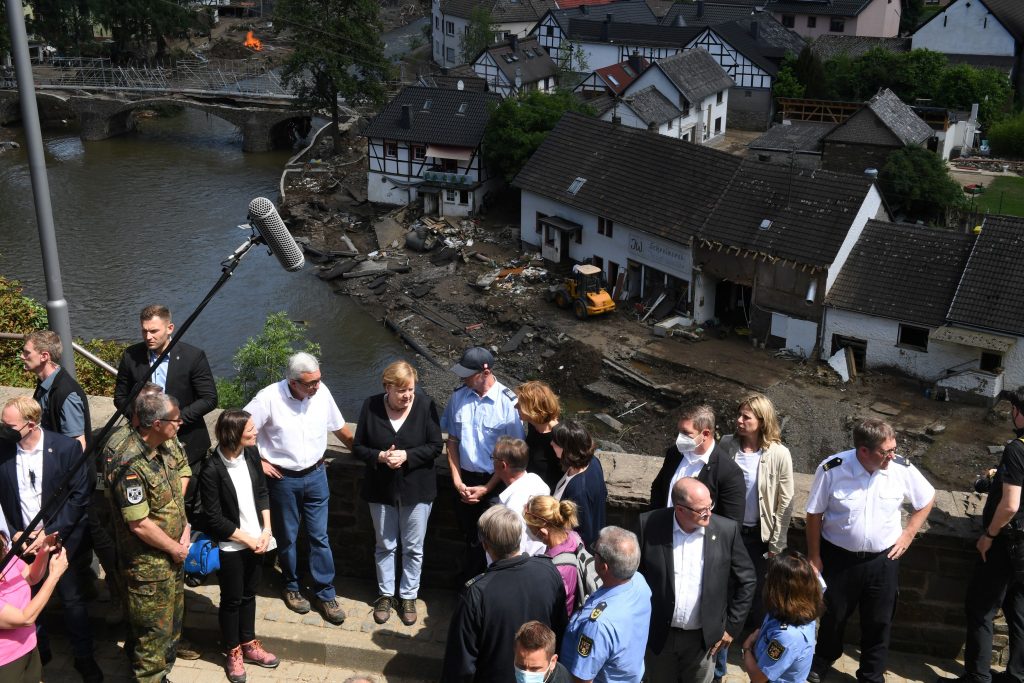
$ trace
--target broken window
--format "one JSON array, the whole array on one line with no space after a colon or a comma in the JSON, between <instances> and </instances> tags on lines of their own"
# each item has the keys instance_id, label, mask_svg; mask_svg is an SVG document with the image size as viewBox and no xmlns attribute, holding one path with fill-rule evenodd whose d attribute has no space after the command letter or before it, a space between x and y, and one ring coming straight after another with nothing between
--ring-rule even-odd
<instances>
[{"instance_id":1,"label":"broken window","mask_svg":"<svg viewBox=\"0 0 1024 683\"><path fill-rule=\"evenodd\" d=\"M927 352L929 333L928 328L904 324L900 324L897 346L920 351Z\"/></svg>"},{"instance_id":2,"label":"broken window","mask_svg":"<svg viewBox=\"0 0 1024 683\"><path fill-rule=\"evenodd\" d=\"M597 226L598 234L603 235L610 238L613 237L613 220L602 217L598 217L597 222Z\"/></svg>"}]
</instances>

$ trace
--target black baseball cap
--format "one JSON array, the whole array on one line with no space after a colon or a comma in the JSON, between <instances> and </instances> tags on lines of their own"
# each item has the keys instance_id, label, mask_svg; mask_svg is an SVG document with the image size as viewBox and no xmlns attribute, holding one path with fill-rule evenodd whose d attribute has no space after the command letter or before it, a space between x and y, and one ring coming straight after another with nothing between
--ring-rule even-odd
<instances>
[{"instance_id":1,"label":"black baseball cap","mask_svg":"<svg viewBox=\"0 0 1024 683\"><path fill-rule=\"evenodd\" d=\"M458 363L451 367L451 371L461 378L467 378L486 369L492 369L494 364L494 356L490 351L482 347L472 347L464 351Z\"/></svg>"}]
</instances>

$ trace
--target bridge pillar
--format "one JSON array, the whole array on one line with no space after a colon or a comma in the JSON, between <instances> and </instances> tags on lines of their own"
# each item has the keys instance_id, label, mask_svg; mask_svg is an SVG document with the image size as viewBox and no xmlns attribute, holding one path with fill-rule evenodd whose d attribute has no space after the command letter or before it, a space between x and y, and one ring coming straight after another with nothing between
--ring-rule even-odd
<instances>
[{"instance_id":1,"label":"bridge pillar","mask_svg":"<svg viewBox=\"0 0 1024 683\"><path fill-rule=\"evenodd\" d=\"M80 136L84 141L101 140L121 135L134 130L135 126L135 120L130 109L117 111L123 107L123 103L117 102L89 101L84 98L75 98L78 111L80 127Z\"/></svg>"},{"instance_id":2,"label":"bridge pillar","mask_svg":"<svg viewBox=\"0 0 1024 683\"><path fill-rule=\"evenodd\" d=\"M244 152L265 152L270 151L275 147L271 135L271 131L274 121L270 117L253 114L247 117L240 127L242 131L242 144Z\"/></svg>"}]
</instances>

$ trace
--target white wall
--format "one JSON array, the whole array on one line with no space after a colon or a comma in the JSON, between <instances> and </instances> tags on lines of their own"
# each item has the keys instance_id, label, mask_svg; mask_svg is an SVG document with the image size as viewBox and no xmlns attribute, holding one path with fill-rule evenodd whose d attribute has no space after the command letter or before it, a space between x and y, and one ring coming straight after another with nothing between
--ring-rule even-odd
<instances>
[{"instance_id":1,"label":"white wall","mask_svg":"<svg viewBox=\"0 0 1024 683\"><path fill-rule=\"evenodd\" d=\"M583 49L588 70L593 71L620 62L619 49L616 45L604 43L579 42L579 47Z\"/></svg>"},{"instance_id":2,"label":"white wall","mask_svg":"<svg viewBox=\"0 0 1024 683\"><path fill-rule=\"evenodd\" d=\"M873 184L853 221L849 230L832 264L828 270L824 295L827 295L839 274L844 264L860 236L867 221L872 218L885 219L885 212L882 206L882 198L876 187Z\"/></svg>"},{"instance_id":3,"label":"white wall","mask_svg":"<svg viewBox=\"0 0 1024 683\"><path fill-rule=\"evenodd\" d=\"M955 0L912 36L912 45L913 49L924 48L945 53L1014 56L1014 39L981 2L969 0Z\"/></svg>"}]
</instances>

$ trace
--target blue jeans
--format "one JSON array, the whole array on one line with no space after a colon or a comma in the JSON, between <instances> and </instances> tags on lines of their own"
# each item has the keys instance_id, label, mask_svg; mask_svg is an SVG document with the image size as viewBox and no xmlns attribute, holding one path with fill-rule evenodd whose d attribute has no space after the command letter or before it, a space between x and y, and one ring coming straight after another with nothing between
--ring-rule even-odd
<instances>
[{"instance_id":1,"label":"blue jeans","mask_svg":"<svg viewBox=\"0 0 1024 683\"><path fill-rule=\"evenodd\" d=\"M335 599L336 595L334 584L335 568L327 533L329 491L325 466L321 464L308 474L300 477L267 478L274 535L278 545L279 562L286 582L286 591L300 591L297 570L297 553L295 544L300 521L305 522L310 548L309 566L317 598L322 601L328 602Z\"/></svg>"},{"instance_id":2,"label":"blue jeans","mask_svg":"<svg viewBox=\"0 0 1024 683\"><path fill-rule=\"evenodd\" d=\"M402 547L402 573L398 598L415 600L419 590L424 540L432 503L422 503L398 507L375 503L368 503L376 537L375 557L377 578L380 595L393 596L395 589L395 553L400 535Z\"/></svg>"}]
</instances>

